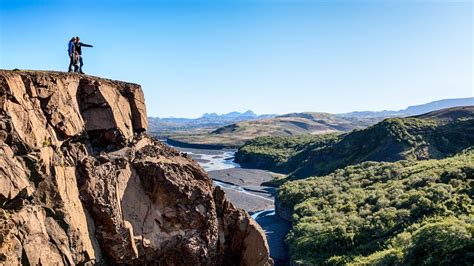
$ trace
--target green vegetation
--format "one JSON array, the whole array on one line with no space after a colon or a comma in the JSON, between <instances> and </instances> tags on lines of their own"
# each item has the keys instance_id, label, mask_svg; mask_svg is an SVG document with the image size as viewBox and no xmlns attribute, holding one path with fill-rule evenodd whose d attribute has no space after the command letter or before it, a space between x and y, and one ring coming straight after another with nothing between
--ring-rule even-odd
<instances>
[{"instance_id":1,"label":"green vegetation","mask_svg":"<svg viewBox=\"0 0 474 266\"><path fill-rule=\"evenodd\" d=\"M302 150L308 147L323 147L334 144L339 138L337 134L326 134L324 135L301 135L295 136L259 137L251 140L241 147L239 149L236 155L235 161L243 165L275 171L288 172L292 170L290 165L288 164L288 160L293 157Z\"/></svg>"},{"instance_id":2,"label":"green vegetation","mask_svg":"<svg viewBox=\"0 0 474 266\"><path fill-rule=\"evenodd\" d=\"M292 213L291 219L294 225L288 236L288 240L292 261L300 265L431 265L436 264L471 265L474 260L473 220L474 216L473 198L474 192L474 150L470 150L453 157L441 160L385 162L367 162L337 170L328 175L287 182L280 187L278 197L280 212ZM400 135L405 139L410 139L405 131L399 131Z\"/></svg>"},{"instance_id":3,"label":"green vegetation","mask_svg":"<svg viewBox=\"0 0 474 266\"><path fill-rule=\"evenodd\" d=\"M280 185L275 206L279 215L292 221L293 227L287 237L293 265L304 265L471 265L474 261L474 202L474 107L463 107L437 111L417 117L405 118L390 118L368 128L341 134L257 138L246 143L236 154L236 160L243 165L290 173L287 179L275 179L271 184ZM307 178L302 180L290 181L299 178Z\"/></svg>"},{"instance_id":4,"label":"green vegetation","mask_svg":"<svg viewBox=\"0 0 474 266\"><path fill-rule=\"evenodd\" d=\"M236 161L244 166L261 168L275 171L290 172L290 179L302 178L317 175L326 175L337 169L367 161L376 161L393 162L401 160L415 160L438 159L453 155L469 147L474 145L474 107L464 107L462 114L455 108L445 112L439 111L435 113L437 117L430 117L430 113L420 118L390 118L363 130L356 130L338 137L334 135L325 136L291 137L276 137L258 138L248 142L240 148L236 156Z\"/></svg>"},{"instance_id":5,"label":"green vegetation","mask_svg":"<svg viewBox=\"0 0 474 266\"><path fill-rule=\"evenodd\" d=\"M42 144L44 148L45 147L50 147L52 145L51 140L52 139L44 139Z\"/></svg>"}]
</instances>

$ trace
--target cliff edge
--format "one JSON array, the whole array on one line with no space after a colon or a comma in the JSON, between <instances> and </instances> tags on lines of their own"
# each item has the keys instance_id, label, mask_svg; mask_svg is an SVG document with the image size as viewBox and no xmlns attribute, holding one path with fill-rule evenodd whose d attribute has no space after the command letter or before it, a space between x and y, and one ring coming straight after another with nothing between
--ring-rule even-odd
<instances>
[{"instance_id":1,"label":"cliff edge","mask_svg":"<svg viewBox=\"0 0 474 266\"><path fill-rule=\"evenodd\" d=\"M211 180L201 167L193 160L147 135L147 119L143 93L139 85L82 75L53 72L0 70L0 264L15 265L125 264L184 265L272 265L265 236L259 225L244 211L236 208L228 201L220 187L213 188Z\"/></svg>"}]
</instances>

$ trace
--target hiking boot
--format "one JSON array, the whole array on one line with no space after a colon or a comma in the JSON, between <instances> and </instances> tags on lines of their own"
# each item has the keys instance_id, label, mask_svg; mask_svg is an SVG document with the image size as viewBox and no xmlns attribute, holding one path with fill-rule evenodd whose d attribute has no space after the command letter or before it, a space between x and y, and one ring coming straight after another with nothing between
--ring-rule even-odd
<instances>
[{"instance_id":1,"label":"hiking boot","mask_svg":"<svg viewBox=\"0 0 474 266\"><path fill-rule=\"evenodd\" d=\"M85 74L82 70L78 72L81 74Z\"/></svg>"}]
</instances>

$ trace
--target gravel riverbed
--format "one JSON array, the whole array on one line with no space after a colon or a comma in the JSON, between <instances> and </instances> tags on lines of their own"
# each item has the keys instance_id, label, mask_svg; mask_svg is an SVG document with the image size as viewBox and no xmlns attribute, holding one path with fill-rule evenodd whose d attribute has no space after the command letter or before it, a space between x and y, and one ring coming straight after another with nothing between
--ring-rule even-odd
<instances>
[{"instance_id":1,"label":"gravel riverbed","mask_svg":"<svg viewBox=\"0 0 474 266\"><path fill-rule=\"evenodd\" d=\"M227 198L237 207L246 210L260 225L266 233L271 255L277 265L284 265L288 263L288 251L284 241L286 235L290 228L290 224L286 221L278 217L275 213L274 206L275 188L262 185L265 182L273 179L273 173L264 170L239 168L241 167L233 161L235 150L217 150L197 149L174 147L179 150L188 154L202 166L208 173L213 180L214 185L222 187L226 193Z\"/></svg>"}]
</instances>

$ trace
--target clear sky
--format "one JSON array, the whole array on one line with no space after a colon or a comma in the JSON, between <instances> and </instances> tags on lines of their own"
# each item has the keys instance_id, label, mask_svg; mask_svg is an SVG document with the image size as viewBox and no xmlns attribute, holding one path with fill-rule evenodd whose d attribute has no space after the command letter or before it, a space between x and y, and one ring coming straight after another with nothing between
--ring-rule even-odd
<instances>
[{"instance_id":1,"label":"clear sky","mask_svg":"<svg viewBox=\"0 0 474 266\"><path fill-rule=\"evenodd\" d=\"M282 113L308 111L343 112L362 110L402 109L407 106L445 98L473 97L473 3L469 1L413 1L403 0L339 1L256 0L168 1L96 0L92 1L0 0L0 69L42 69L66 71L68 66L67 43L72 36L79 35L84 43L92 44L95 48L83 48L84 70L88 74L142 84L144 90L149 116L196 117L206 112L254 111L258 113Z\"/></svg>"}]
</instances>

